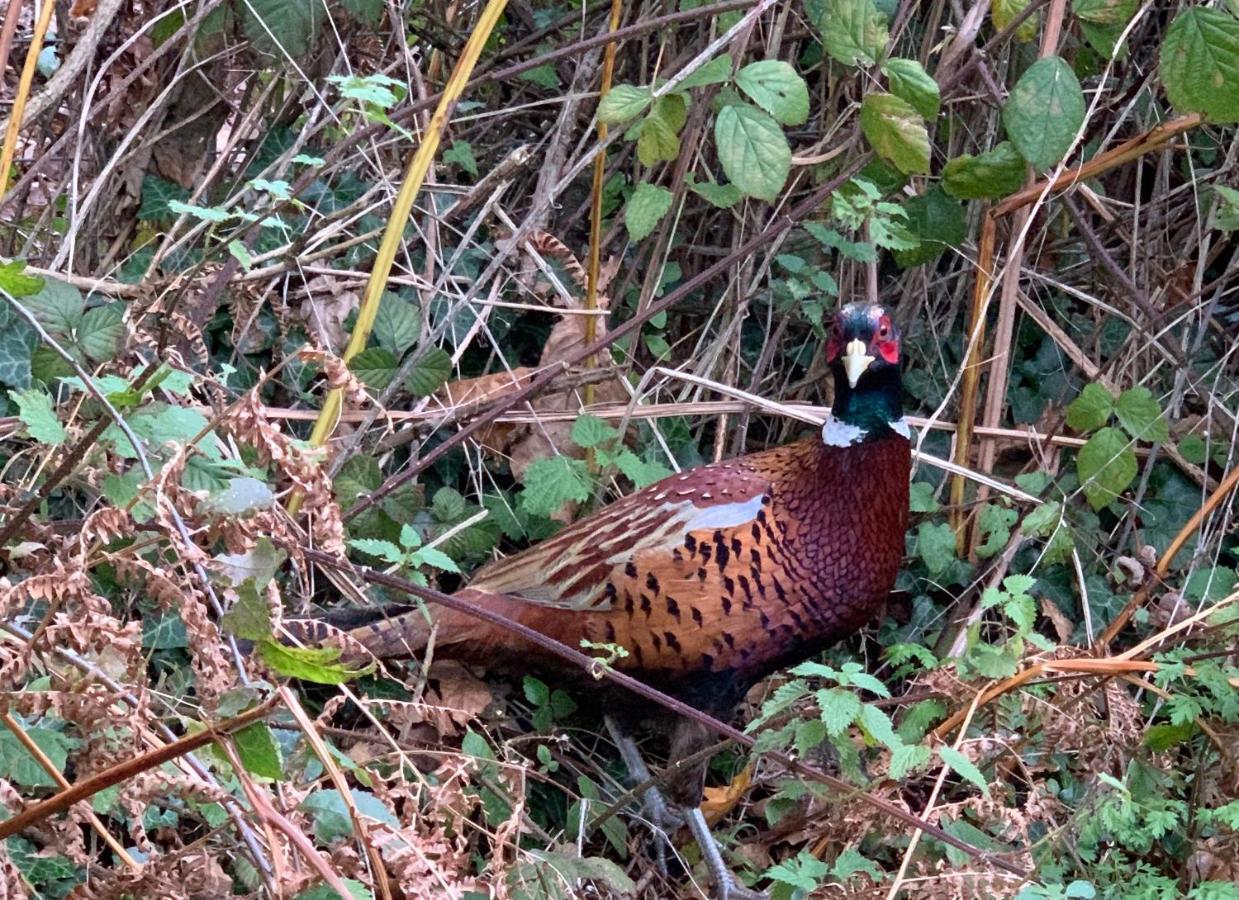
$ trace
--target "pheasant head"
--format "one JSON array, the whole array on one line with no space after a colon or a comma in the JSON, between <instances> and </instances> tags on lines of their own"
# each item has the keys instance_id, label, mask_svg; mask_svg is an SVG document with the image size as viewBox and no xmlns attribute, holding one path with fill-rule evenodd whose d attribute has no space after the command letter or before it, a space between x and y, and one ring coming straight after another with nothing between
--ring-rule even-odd
<instances>
[{"instance_id":1,"label":"pheasant head","mask_svg":"<svg viewBox=\"0 0 1239 900\"><path fill-rule=\"evenodd\" d=\"M835 380L835 396L832 414L823 431L823 436L828 444L845 445L882 436L892 431L909 436L902 415L900 365L900 335L888 311L878 304L852 303L843 307L837 315L827 343L826 358Z\"/></svg>"}]
</instances>

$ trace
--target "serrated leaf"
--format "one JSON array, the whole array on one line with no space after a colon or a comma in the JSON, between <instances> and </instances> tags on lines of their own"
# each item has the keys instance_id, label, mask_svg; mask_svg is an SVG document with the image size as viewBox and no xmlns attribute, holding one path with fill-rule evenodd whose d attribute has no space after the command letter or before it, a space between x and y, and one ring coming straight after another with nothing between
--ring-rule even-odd
<instances>
[{"instance_id":1,"label":"serrated leaf","mask_svg":"<svg viewBox=\"0 0 1239 900\"><path fill-rule=\"evenodd\" d=\"M904 745L894 730L893 725L889 717L884 711L873 705L865 704L860 711L859 722L867 733L889 749L894 750Z\"/></svg>"},{"instance_id":2,"label":"serrated leaf","mask_svg":"<svg viewBox=\"0 0 1239 900\"><path fill-rule=\"evenodd\" d=\"M1085 111L1083 92L1071 67L1060 57L1050 56L1033 63L1019 79L1003 107L1002 115L1004 126L1020 154L1038 170L1046 170L1058 163L1072 146L1083 124Z\"/></svg>"},{"instance_id":3,"label":"serrated leaf","mask_svg":"<svg viewBox=\"0 0 1239 900\"><path fill-rule=\"evenodd\" d=\"M933 261L950 247L962 245L967 233L963 204L947 196L940 186L935 185L921 195L908 199L901 206L906 215L906 230L916 238L916 247L895 250L896 263L905 268Z\"/></svg>"},{"instance_id":4,"label":"serrated leaf","mask_svg":"<svg viewBox=\"0 0 1239 900\"><path fill-rule=\"evenodd\" d=\"M917 481L910 484L910 511L916 513L932 513L938 511L939 505L935 498L936 489L929 483Z\"/></svg>"},{"instance_id":5,"label":"serrated leaf","mask_svg":"<svg viewBox=\"0 0 1239 900\"><path fill-rule=\"evenodd\" d=\"M699 68L678 84L678 89L682 90L724 83L731 77L732 60L729 55L725 54L712 60Z\"/></svg>"},{"instance_id":6,"label":"serrated leaf","mask_svg":"<svg viewBox=\"0 0 1239 900\"><path fill-rule=\"evenodd\" d=\"M791 152L785 136L776 121L765 112L746 104L735 104L724 107L715 120L715 141L720 162L730 182L747 196L769 201L774 200L782 189L790 172Z\"/></svg>"},{"instance_id":7,"label":"serrated leaf","mask_svg":"<svg viewBox=\"0 0 1239 900\"><path fill-rule=\"evenodd\" d=\"M637 488L645 487L671 475L672 471L660 463L644 460L625 447L616 458L615 463L622 473L633 482Z\"/></svg>"},{"instance_id":8,"label":"serrated leaf","mask_svg":"<svg viewBox=\"0 0 1239 900\"><path fill-rule=\"evenodd\" d=\"M845 732L860 714L863 704L854 692L840 688L818 690L815 696L818 705L820 717L830 735L837 737Z\"/></svg>"},{"instance_id":9,"label":"serrated leaf","mask_svg":"<svg viewBox=\"0 0 1239 900\"><path fill-rule=\"evenodd\" d=\"M1010 141L1003 141L988 152L975 156L965 154L949 161L943 169L941 185L946 193L960 199L994 199L1004 197L1018 191L1025 181L1026 162Z\"/></svg>"},{"instance_id":10,"label":"serrated leaf","mask_svg":"<svg viewBox=\"0 0 1239 900\"><path fill-rule=\"evenodd\" d=\"M827 731L824 723L819 719L809 719L797 723L794 741L797 754L803 758L818 746L825 740Z\"/></svg>"},{"instance_id":11,"label":"serrated leaf","mask_svg":"<svg viewBox=\"0 0 1239 900\"><path fill-rule=\"evenodd\" d=\"M283 762L280 747L266 723L257 722L236 732L231 736L244 769L254 775L278 781L283 777Z\"/></svg>"},{"instance_id":12,"label":"serrated leaf","mask_svg":"<svg viewBox=\"0 0 1239 900\"><path fill-rule=\"evenodd\" d=\"M566 502L581 502L588 499L592 483L584 461L562 456L556 456L536 461L526 472L524 478L524 488L518 501L524 510L535 515L548 516L560 509Z\"/></svg>"},{"instance_id":13,"label":"serrated leaf","mask_svg":"<svg viewBox=\"0 0 1239 900\"><path fill-rule=\"evenodd\" d=\"M612 87L599 103L597 115L600 122L610 125L622 124L641 114L651 103L651 93L648 88L625 84L620 84Z\"/></svg>"},{"instance_id":14,"label":"serrated leaf","mask_svg":"<svg viewBox=\"0 0 1239 900\"><path fill-rule=\"evenodd\" d=\"M421 563L446 572L460 574L461 570L454 560L444 552L435 547L423 547L415 554Z\"/></svg>"},{"instance_id":15,"label":"serrated leaf","mask_svg":"<svg viewBox=\"0 0 1239 900\"><path fill-rule=\"evenodd\" d=\"M383 293L373 327L373 333L380 347L397 357L413 346L421 332L421 316L417 306L396 294L388 291Z\"/></svg>"},{"instance_id":16,"label":"serrated leaf","mask_svg":"<svg viewBox=\"0 0 1239 900\"><path fill-rule=\"evenodd\" d=\"M17 299L36 294L41 290L44 284L44 279L39 276L25 274L26 264L25 260L16 259L8 262L0 262L0 289Z\"/></svg>"},{"instance_id":17,"label":"serrated leaf","mask_svg":"<svg viewBox=\"0 0 1239 900\"><path fill-rule=\"evenodd\" d=\"M1170 436L1169 428L1163 416L1160 405L1149 389L1142 386L1137 386L1122 392L1115 403L1115 413L1122 427L1134 438L1155 443L1166 442Z\"/></svg>"},{"instance_id":18,"label":"serrated leaf","mask_svg":"<svg viewBox=\"0 0 1239 900\"><path fill-rule=\"evenodd\" d=\"M397 358L392 352L382 347L369 347L356 354L349 362L348 369L369 388L380 392L390 384L399 365Z\"/></svg>"},{"instance_id":19,"label":"serrated leaf","mask_svg":"<svg viewBox=\"0 0 1239 900\"><path fill-rule=\"evenodd\" d=\"M216 207L206 207L174 200L169 202L168 206L170 211L178 215L187 215L200 221L211 223L224 223L235 216L231 211Z\"/></svg>"},{"instance_id":20,"label":"serrated leaf","mask_svg":"<svg viewBox=\"0 0 1239 900\"><path fill-rule=\"evenodd\" d=\"M406 381L406 388L417 398L428 396L444 384L452 373L452 360L450 355L440 347L436 346L431 348L420 357L414 365Z\"/></svg>"},{"instance_id":21,"label":"serrated leaf","mask_svg":"<svg viewBox=\"0 0 1239 900\"><path fill-rule=\"evenodd\" d=\"M1100 384L1090 383L1085 386L1080 393L1068 406L1066 412L1066 423L1076 431L1089 432L1100 428L1106 424L1114 410L1114 399L1108 390Z\"/></svg>"},{"instance_id":22,"label":"serrated leaf","mask_svg":"<svg viewBox=\"0 0 1239 900\"><path fill-rule=\"evenodd\" d=\"M1173 21L1167 31L1160 51L1159 66L1167 97L1180 113L1200 112L1216 123L1239 123L1239 19L1220 10L1195 7L1183 11Z\"/></svg>"},{"instance_id":23,"label":"serrated leaf","mask_svg":"<svg viewBox=\"0 0 1239 900\"><path fill-rule=\"evenodd\" d=\"M991 0L991 16L995 29L1004 30L1027 7L1033 0ZM1025 43L1032 41L1036 38L1039 29L1040 11L1028 17L1014 32L1014 37L1018 42Z\"/></svg>"},{"instance_id":24,"label":"serrated leaf","mask_svg":"<svg viewBox=\"0 0 1239 900\"><path fill-rule=\"evenodd\" d=\"M591 448L606 442L616 440L619 436L619 432L604 420L588 414L582 414L574 421L570 435L572 441L580 447L585 448Z\"/></svg>"},{"instance_id":25,"label":"serrated leaf","mask_svg":"<svg viewBox=\"0 0 1239 900\"><path fill-rule=\"evenodd\" d=\"M931 752L929 748L919 744L906 744L895 749L892 753L889 768L889 777L896 780L903 779L910 773L925 766L931 758Z\"/></svg>"},{"instance_id":26,"label":"serrated leaf","mask_svg":"<svg viewBox=\"0 0 1239 900\"><path fill-rule=\"evenodd\" d=\"M76 287L53 278L46 278L40 290L26 298L25 305L42 327L53 334L66 337L70 336L80 323L82 318L84 302L81 293Z\"/></svg>"},{"instance_id":27,"label":"serrated leaf","mask_svg":"<svg viewBox=\"0 0 1239 900\"><path fill-rule=\"evenodd\" d=\"M690 184L690 189L715 207L722 209L728 209L743 198L743 194L734 184L719 184L712 182L699 182Z\"/></svg>"},{"instance_id":28,"label":"serrated leaf","mask_svg":"<svg viewBox=\"0 0 1239 900\"><path fill-rule=\"evenodd\" d=\"M650 166L662 161L674 161L679 155L680 143L678 135L686 120L686 106L682 95L672 94L658 99L639 126L637 149L639 159L643 165Z\"/></svg>"},{"instance_id":29,"label":"serrated leaf","mask_svg":"<svg viewBox=\"0 0 1239 900\"><path fill-rule=\"evenodd\" d=\"M315 0L249 0L239 6L245 36L257 52L283 59L285 54L297 59L306 55L328 15L327 6Z\"/></svg>"},{"instance_id":30,"label":"serrated leaf","mask_svg":"<svg viewBox=\"0 0 1239 900\"><path fill-rule=\"evenodd\" d=\"M785 126L800 125L807 121L809 112L809 98L806 82L788 63L777 60L764 60L751 63L740 69L736 77L736 84L759 107L771 115L776 121Z\"/></svg>"},{"instance_id":31,"label":"serrated leaf","mask_svg":"<svg viewBox=\"0 0 1239 900\"><path fill-rule=\"evenodd\" d=\"M892 163L905 174L929 174L930 150L928 134L923 120L918 112L906 101L892 94L870 93L865 96L861 109L861 128L866 138L880 156Z\"/></svg>"},{"instance_id":32,"label":"serrated leaf","mask_svg":"<svg viewBox=\"0 0 1239 900\"><path fill-rule=\"evenodd\" d=\"M0 728L0 777L26 787L57 787L58 783L51 776L10 730ZM67 736L53 729L37 727L23 727L24 735L39 748L57 771L63 773L66 765L68 752L72 744Z\"/></svg>"},{"instance_id":33,"label":"serrated leaf","mask_svg":"<svg viewBox=\"0 0 1239 900\"><path fill-rule=\"evenodd\" d=\"M989 796L989 786L982 773L972 761L962 752L952 747L942 745L938 750L938 755L948 767L958 775L978 787L984 795Z\"/></svg>"},{"instance_id":34,"label":"serrated leaf","mask_svg":"<svg viewBox=\"0 0 1239 900\"><path fill-rule=\"evenodd\" d=\"M1128 23L1139 7L1137 0L1073 0L1072 9L1075 15L1081 20L1101 25L1124 26Z\"/></svg>"},{"instance_id":35,"label":"serrated leaf","mask_svg":"<svg viewBox=\"0 0 1239 900\"><path fill-rule=\"evenodd\" d=\"M917 536L917 553L925 563L930 574L935 576L940 575L948 569L955 560L956 539L954 531L949 524L943 523L922 522L918 528Z\"/></svg>"},{"instance_id":36,"label":"serrated leaf","mask_svg":"<svg viewBox=\"0 0 1239 900\"><path fill-rule=\"evenodd\" d=\"M1062 521L1062 506L1060 501L1051 501L1040 505L1027 514L1023 522L1024 531L1031 536L1040 537L1047 537L1057 529Z\"/></svg>"},{"instance_id":37,"label":"serrated leaf","mask_svg":"<svg viewBox=\"0 0 1239 900\"><path fill-rule=\"evenodd\" d=\"M940 106L940 92L938 84L925 70L918 60L905 58L894 58L886 61L883 68L888 78L891 93L909 103L927 120L934 120L938 114Z\"/></svg>"},{"instance_id":38,"label":"serrated leaf","mask_svg":"<svg viewBox=\"0 0 1239 900\"><path fill-rule=\"evenodd\" d=\"M880 13L873 0L825 0L822 12L817 22L822 38L823 47L832 58L846 65L873 65L882 54L889 40L886 24L886 17Z\"/></svg>"},{"instance_id":39,"label":"serrated leaf","mask_svg":"<svg viewBox=\"0 0 1239 900\"><path fill-rule=\"evenodd\" d=\"M635 241L641 240L648 236L670 208L673 197L672 193L665 188L642 181L636 187L625 208L625 224L631 239Z\"/></svg>"},{"instance_id":40,"label":"serrated leaf","mask_svg":"<svg viewBox=\"0 0 1239 900\"><path fill-rule=\"evenodd\" d=\"M370 673L374 668L373 664L361 668L338 662L342 651L338 648L306 648L285 646L270 640L263 640L258 645L259 652L264 661L279 674L318 684L338 685Z\"/></svg>"},{"instance_id":41,"label":"serrated leaf","mask_svg":"<svg viewBox=\"0 0 1239 900\"><path fill-rule=\"evenodd\" d=\"M9 392L9 398L18 405L18 416L25 426L27 434L35 441L48 446L58 446L64 442L67 436L66 431L56 415L51 396L44 390L37 388Z\"/></svg>"},{"instance_id":42,"label":"serrated leaf","mask_svg":"<svg viewBox=\"0 0 1239 900\"><path fill-rule=\"evenodd\" d=\"M390 541L381 539L367 538L348 539L349 546L369 555L377 557L391 563L396 564L403 562L404 554L402 550Z\"/></svg>"},{"instance_id":43,"label":"serrated leaf","mask_svg":"<svg viewBox=\"0 0 1239 900\"><path fill-rule=\"evenodd\" d=\"M1129 439L1120 429L1107 427L1096 432L1080 450L1077 457L1077 470L1085 496L1094 510L1099 510L1117 498L1133 481L1138 471L1138 464Z\"/></svg>"}]
</instances>

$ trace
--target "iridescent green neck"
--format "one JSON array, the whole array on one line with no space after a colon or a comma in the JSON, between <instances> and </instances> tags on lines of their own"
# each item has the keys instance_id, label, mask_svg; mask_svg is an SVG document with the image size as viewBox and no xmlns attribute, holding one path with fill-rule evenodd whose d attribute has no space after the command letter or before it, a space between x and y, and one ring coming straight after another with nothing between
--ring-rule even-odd
<instances>
[{"instance_id":1,"label":"iridescent green neck","mask_svg":"<svg viewBox=\"0 0 1239 900\"><path fill-rule=\"evenodd\" d=\"M903 416L901 395L902 391L900 375L896 366L885 366L862 376L855 389L851 388L842 373L836 373L836 395L831 417L860 429L870 438L889 432L895 423L899 423Z\"/></svg>"}]
</instances>

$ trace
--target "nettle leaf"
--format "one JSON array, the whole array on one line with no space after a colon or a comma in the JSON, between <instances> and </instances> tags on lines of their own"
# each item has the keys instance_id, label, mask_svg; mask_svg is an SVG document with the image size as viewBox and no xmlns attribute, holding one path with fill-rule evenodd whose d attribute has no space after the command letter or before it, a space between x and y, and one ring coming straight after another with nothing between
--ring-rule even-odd
<instances>
[{"instance_id":1,"label":"nettle leaf","mask_svg":"<svg viewBox=\"0 0 1239 900\"><path fill-rule=\"evenodd\" d=\"M672 193L665 188L642 181L636 187L625 208L625 225L632 241L639 241L648 236L670 208L673 198Z\"/></svg>"},{"instance_id":2,"label":"nettle leaf","mask_svg":"<svg viewBox=\"0 0 1239 900\"><path fill-rule=\"evenodd\" d=\"M1160 443L1169 440L1170 434L1168 425L1163 417L1160 405L1149 389L1142 386L1137 386L1122 392L1115 403L1115 413L1122 427L1134 438L1155 443Z\"/></svg>"},{"instance_id":3,"label":"nettle leaf","mask_svg":"<svg viewBox=\"0 0 1239 900\"><path fill-rule=\"evenodd\" d=\"M690 189L715 207L722 209L728 209L743 198L743 193L733 184L719 184L712 182L699 182L690 184Z\"/></svg>"},{"instance_id":4,"label":"nettle leaf","mask_svg":"<svg viewBox=\"0 0 1239 900\"><path fill-rule=\"evenodd\" d=\"M1056 531L1062 522L1062 505L1060 501L1050 501L1040 505L1027 514L1023 522L1024 531L1031 536L1040 537L1048 537Z\"/></svg>"},{"instance_id":5,"label":"nettle leaf","mask_svg":"<svg viewBox=\"0 0 1239 900\"><path fill-rule=\"evenodd\" d=\"M595 447L606 442L616 440L619 436L619 432L604 420L595 416L587 414L582 414L574 421L570 436L572 441L580 447L585 448Z\"/></svg>"},{"instance_id":6,"label":"nettle leaf","mask_svg":"<svg viewBox=\"0 0 1239 900\"><path fill-rule=\"evenodd\" d=\"M1026 162L1010 141L1003 141L987 152L976 156L965 154L949 161L943 169L941 184L946 193L960 199L994 199L1004 197L1018 191L1025 181Z\"/></svg>"},{"instance_id":7,"label":"nettle leaf","mask_svg":"<svg viewBox=\"0 0 1239 900\"><path fill-rule=\"evenodd\" d=\"M477 178L479 174L478 164L474 155L472 145L469 141L457 140L441 154L444 163L453 163L458 165L473 178Z\"/></svg>"},{"instance_id":8,"label":"nettle leaf","mask_svg":"<svg viewBox=\"0 0 1239 900\"><path fill-rule=\"evenodd\" d=\"M421 317L418 306L390 291L386 291L382 294L373 327L373 333L380 347L397 356L409 349L417 340L421 332Z\"/></svg>"},{"instance_id":9,"label":"nettle leaf","mask_svg":"<svg viewBox=\"0 0 1239 900\"><path fill-rule=\"evenodd\" d=\"M910 103L926 120L933 120L938 114L940 106L940 92L938 84L925 70L918 60L904 58L894 58L886 61L882 69L888 77L891 93Z\"/></svg>"},{"instance_id":10,"label":"nettle leaf","mask_svg":"<svg viewBox=\"0 0 1239 900\"><path fill-rule=\"evenodd\" d=\"M286 55L296 58L306 55L328 14L326 5L314 0L250 0L240 6L244 31L253 48L261 53L282 58Z\"/></svg>"},{"instance_id":11,"label":"nettle leaf","mask_svg":"<svg viewBox=\"0 0 1239 900\"><path fill-rule=\"evenodd\" d=\"M1087 432L1093 431L1105 425L1114 411L1114 399L1108 390L1098 383L1090 383L1084 387L1080 394L1068 405L1066 412L1066 423L1076 431Z\"/></svg>"},{"instance_id":12,"label":"nettle leaf","mask_svg":"<svg viewBox=\"0 0 1239 900\"><path fill-rule=\"evenodd\" d=\"M859 723L869 735L891 750L901 747L903 743L894 730L893 725L889 717L884 711L873 705L863 704L860 712Z\"/></svg>"},{"instance_id":13,"label":"nettle leaf","mask_svg":"<svg viewBox=\"0 0 1239 900\"><path fill-rule=\"evenodd\" d=\"M988 783L979 769L965 754L954 748L947 746L940 746L938 750L938 755L948 767L958 775L980 788L983 794L989 796L989 788Z\"/></svg>"},{"instance_id":14,"label":"nettle leaf","mask_svg":"<svg viewBox=\"0 0 1239 900\"><path fill-rule=\"evenodd\" d=\"M1052 56L1038 60L1025 71L1012 90L1003 108L1002 115L1004 126L1021 155L1038 170L1048 169L1058 163L1071 147L1083 124L1085 111L1083 92L1071 67L1060 57Z\"/></svg>"},{"instance_id":15,"label":"nettle leaf","mask_svg":"<svg viewBox=\"0 0 1239 900\"><path fill-rule=\"evenodd\" d=\"M809 97L806 83L790 64L776 60L765 60L752 63L740 69L736 77L736 85L758 105L782 125L799 125L807 121L809 112Z\"/></svg>"},{"instance_id":16,"label":"nettle leaf","mask_svg":"<svg viewBox=\"0 0 1239 900\"><path fill-rule=\"evenodd\" d=\"M641 114L651 104L651 92L649 88L625 84L620 84L612 87L599 103L597 113L600 122L610 125L622 124Z\"/></svg>"},{"instance_id":17,"label":"nettle leaf","mask_svg":"<svg viewBox=\"0 0 1239 900\"><path fill-rule=\"evenodd\" d=\"M715 119L715 140L720 161L729 180L746 195L768 201L774 200L782 189L790 172L791 152L785 136L777 122L765 112L746 104L734 104L723 108Z\"/></svg>"},{"instance_id":18,"label":"nettle leaf","mask_svg":"<svg viewBox=\"0 0 1239 900\"><path fill-rule=\"evenodd\" d=\"M1105 427L1096 432L1080 450L1077 457L1077 470L1085 496L1094 510L1099 510L1113 501L1133 482L1138 470L1136 456L1128 436L1117 428Z\"/></svg>"},{"instance_id":19,"label":"nettle leaf","mask_svg":"<svg viewBox=\"0 0 1239 900\"><path fill-rule=\"evenodd\" d=\"M822 37L823 47L832 58L846 65L873 65L883 53L889 40L885 16L880 13L873 0L826 0L818 24Z\"/></svg>"},{"instance_id":20,"label":"nettle leaf","mask_svg":"<svg viewBox=\"0 0 1239 900\"><path fill-rule=\"evenodd\" d=\"M923 767L930 761L931 752L928 747L918 744L905 744L892 752L889 768L889 777L896 780L901 779L910 773Z\"/></svg>"},{"instance_id":21,"label":"nettle leaf","mask_svg":"<svg viewBox=\"0 0 1239 900\"><path fill-rule=\"evenodd\" d=\"M820 689L816 694L816 699L819 709L820 719L824 723L829 734L836 737L844 733L860 714L863 704L854 692L841 688Z\"/></svg>"},{"instance_id":22,"label":"nettle leaf","mask_svg":"<svg viewBox=\"0 0 1239 900\"><path fill-rule=\"evenodd\" d=\"M9 392L10 399L17 404L19 411L18 415L30 437L39 443L49 446L58 446L66 440L66 432L55 413L52 398L46 391L38 388Z\"/></svg>"},{"instance_id":23,"label":"nettle leaf","mask_svg":"<svg viewBox=\"0 0 1239 900\"><path fill-rule=\"evenodd\" d=\"M930 262L936 259L949 247L956 247L963 243L967 233L963 204L947 196L940 186L935 185L920 196L911 198L903 203L902 208L906 215L907 231L917 240L913 248L896 250L895 259L900 266L905 268Z\"/></svg>"},{"instance_id":24,"label":"nettle leaf","mask_svg":"<svg viewBox=\"0 0 1239 900\"><path fill-rule=\"evenodd\" d=\"M524 475L524 488L518 501L525 511L537 515L548 516L559 509L567 502L581 502L588 499L592 484L585 461L562 456L557 456L535 461Z\"/></svg>"},{"instance_id":25,"label":"nettle leaf","mask_svg":"<svg viewBox=\"0 0 1239 900\"><path fill-rule=\"evenodd\" d=\"M1004 30L1033 0L991 0L991 15L995 29ZM1031 15L1014 32L1015 39L1020 42L1026 43L1035 39L1039 30L1040 12Z\"/></svg>"},{"instance_id":26,"label":"nettle leaf","mask_svg":"<svg viewBox=\"0 0 1239 900\"><path fill-rule=\"evenodd\" d=\"M924 120L912 105L893 94L872 93L865 96L861 109L861 128L866 138L880 156L889 161L906 174L928 174L930 166L930 144Z\"/></svg>"},{"instance_id":27,"label":"nettle leaf","mask_svg":"<svg viewBox=\"0 0 1239 900\"><path fill-rule=\"evenodd\" d=\"M1160 70L1168 99L1179 112L1201 112L1215 123L1239 123L1239 19L1220 10L1195 7L1184 11L1175 18L1166 33L1160 52Z\"/></svg>"},{"instance_id":28,"label":"nettle leaf","mask_svg":"<svg viewBox=\"0 0 1239 900\"><path fill-rule=\"evenodd\" d=\"M452 372L452 360L450 355L440 347L435 346L420 357L414 365L406 381L406 387L417 398L428 396L445 383Z\"/></svg>"}]
</instances>

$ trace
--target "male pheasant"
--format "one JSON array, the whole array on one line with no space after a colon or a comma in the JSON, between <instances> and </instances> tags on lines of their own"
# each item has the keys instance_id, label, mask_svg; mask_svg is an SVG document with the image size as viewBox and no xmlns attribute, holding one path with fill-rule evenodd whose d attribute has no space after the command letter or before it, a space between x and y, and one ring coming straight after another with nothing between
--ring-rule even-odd
<instances>
[{"instance_id":1,"label":"male pheasant","mask_svg":"<svg viewBox=\"0 0 1239 900\"><path fill-rule=\"evenodd\" d=\"M836 385L832 415L819 436L670 476L570 525L541 544L483 567L459 595L575 648L583 641L620 646L629 651L614 666L711 714L728 717L752 684L779 668L803 660L862 626L888 596L902 559L907 518L910 459L909 432L901 414L900 337L887 311L878 305L851 304L839 311L825 351ZM451 610L432 609L435 655L507 670L562 669L565 663L501 628ZM408 657L425 649L432 627L422 610L388 607L349 633L378 658ZM720 896L738 895L699 816L689 815L694 834L711 860ZM671 743L679 759L706 745L707 736L677 716ZM704 765L675 788L676 801L696 809Z\"/></svg>"}]
</instances>

